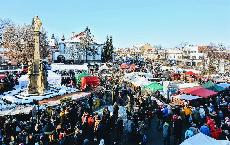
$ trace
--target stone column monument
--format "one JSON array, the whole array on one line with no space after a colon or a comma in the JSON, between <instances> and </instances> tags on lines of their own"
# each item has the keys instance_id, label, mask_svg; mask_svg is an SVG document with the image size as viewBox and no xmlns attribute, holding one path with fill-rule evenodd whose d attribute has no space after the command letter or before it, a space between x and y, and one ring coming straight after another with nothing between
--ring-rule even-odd
<instances>
[{"instance_id":1,"label":"stone column monument","mask_svg":"<svg viewBox=\"0 0 230 145\"><path fill-rule=\"evenodd\" d=\"M35 42L34 57L32 61L30 63L29 61L28 72L29 80L28 93L31 94L40 95L44 94L44 93L47 88L47 72L46 72L44 64L41 58L40 51L40 30L42 23L38 16L37 16L33 19L34 31L34 38Z\"/></svg>"}]
</instances>

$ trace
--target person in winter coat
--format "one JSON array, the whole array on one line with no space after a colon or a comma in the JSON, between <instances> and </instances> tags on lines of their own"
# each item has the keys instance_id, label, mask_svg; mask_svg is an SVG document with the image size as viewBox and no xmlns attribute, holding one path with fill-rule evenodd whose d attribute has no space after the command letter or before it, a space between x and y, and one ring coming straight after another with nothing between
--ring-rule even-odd
<instances>
[{"instance_id":1,"label":"person in winter coat","mask_svg":"<svg viewBox=\"0 0 230 145\"><path fill-rule=\"evenodd\" d=\"M208 136L210 136L210 130L206 123L203 123L205 124L200 127L200 132Z\"/></svg>"},{"instance_id":2,"label":"person in winter coat","mask_svg":"<svg viewBox=\"0 0 230 145\"><path fill-rule=\"evenodd\" d=\"M170 145L170 132L171 128L169 123L168 122L167 120L163 125L163 133L162 131L163 135L163 139L164 145Z\"/></svg>"},{"instance_id":3,"label":"person in winter coat","mask_svg":"<svg viewBox=\"0 0 230 145\"><path fill-rule=\"evenodd\" d=\"M200 119L199 108L195 108L192 113L193 118L193 122L196 124L198 124L198 123Z\"/></svg>"},{"instance_id":4,"label":"person in winter coat","mask_svg":"<svg viewBox=\"0 0 230 145\"><path fill-rule=\"evenodd\" d=\"M189 118L192 113L191 108L186 105L184 108L185 117L187 124L189 122Z\"/></svg>"},{"instance_id":5,"label":"person in winter coat","mask_svg":"<svg viewBox=\"0 0 230 145\"><path fill-rule=\"evenodd\" d=\"M181 143L183 127L183 122L180 116L178 116L176 120L174 122L174 144L177 145L175 144L180 144Z\"/></svg>"},{"instance_id":6,"label":"person in winter coat","mask_svg":"<svg viewBox=\"0 0 230 145\"><path fill-rule=\"evenodd\" d=\"M163 115L163 119L166 119L168 117L169 113L167 106L164 106L164 108L162 110Z\"/></svg>"},{"instance_id":7,"label":"person in winter coat","mask_svg":"<svg viewBox=\"0 0 230 145\"><path fill-rule=\"evenodd\" d=\"M219 128L217 128L216 125L212 131L211 129L211 137L213 137L213 138L218 140L222 132L223 131Z\"/></svg>"},{"instance_id":8,"label":"person in winter coat","mask_svg":"<svg viewBox=\"0 0 230 145\"><path fill-rule=\"evenodd\" d=\"M207 125L210 129L211 131L214 130L215 123L214 120L209 117L207 117Z\"/></svg>"}]
</instances>

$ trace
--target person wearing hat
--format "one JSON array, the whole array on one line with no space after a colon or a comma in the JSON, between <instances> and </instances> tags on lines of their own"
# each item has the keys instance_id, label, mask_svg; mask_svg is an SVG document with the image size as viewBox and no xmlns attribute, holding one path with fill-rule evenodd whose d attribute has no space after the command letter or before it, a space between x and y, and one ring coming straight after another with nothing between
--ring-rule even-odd
<instances>
[{"instance_id":1,"label":"person wearing hat","mask_svg":"<svg viewBox=\"0 0 230 145\"><path fill-rule=\"evenodd\" d=\"M199 112L201 121L204 122L206 114L203 106L200 106Z\"/></svg>"}]
</instances>

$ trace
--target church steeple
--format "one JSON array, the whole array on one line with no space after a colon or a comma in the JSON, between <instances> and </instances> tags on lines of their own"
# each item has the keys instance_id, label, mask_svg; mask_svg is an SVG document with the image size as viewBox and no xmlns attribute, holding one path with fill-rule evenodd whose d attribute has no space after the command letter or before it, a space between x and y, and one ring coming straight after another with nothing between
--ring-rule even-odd
<instances>
[{"instance_id":1,"label":"church steeple","mask_svg":"<svg viewBox=\"0 0 230 145\"><path fill-rule=\"evenodd\" d=\"M64 43L65 38L64 34L61 39Z\"/></svg>"}]
</instances>

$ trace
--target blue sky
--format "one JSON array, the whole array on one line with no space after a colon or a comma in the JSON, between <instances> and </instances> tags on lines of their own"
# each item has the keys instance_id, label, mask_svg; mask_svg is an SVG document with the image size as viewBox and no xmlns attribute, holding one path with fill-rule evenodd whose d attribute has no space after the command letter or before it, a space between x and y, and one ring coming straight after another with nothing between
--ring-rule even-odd
<instances>
[{"instance_id":1,"label":"blue sky","mask_svg":"<svg viewBox=\"0 0 230 145\"><path fill-rule=\"evenodd\" d=\"M0 18L10 18L16 23L20 24L32 22L32 18L37 14L43 22L43 27L48 31L49 36L53 33L57 36L61 37L64 33L67 38L74 32L79 32L84 30L86 26L89 26L96 39L100 42L104 42L107 35L112 35L114 40L114 45L117 47L125 47L132 46L135 44L149 43L155 45L159 45L160 44L165 47L173 47L182 42L188 42L194 44L207 44L210 42L223 43L230 46L230 0L112 0L38 0L2 0L0 8Z\"/></svg>"}]
</instances>

